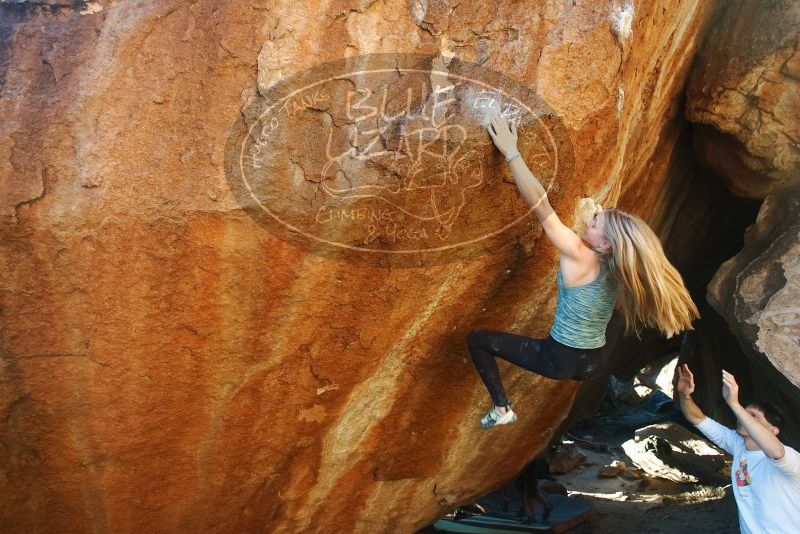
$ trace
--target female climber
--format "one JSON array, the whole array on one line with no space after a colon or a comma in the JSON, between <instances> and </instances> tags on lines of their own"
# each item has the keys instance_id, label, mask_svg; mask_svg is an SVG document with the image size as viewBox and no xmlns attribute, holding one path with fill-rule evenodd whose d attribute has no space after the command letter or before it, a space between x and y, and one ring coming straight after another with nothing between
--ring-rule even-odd
<instances>
[{"instance_id":1,"label":"female climber","mask_svg":"<svg viewBox=\"0 0 800 534\"><path fill-rule=\"evenodd\" d=\"M506 158L520 192L534 212L547 236L560 253L560 269L557 275L558 294L554 321L547 338L537 339L500 331L476 330L468 334L467 345L471 358L495 405L480 421L483 428L514 423L517 418L502 386L495 357L499 357L525 369L554 380L587 380L604 374L607 352L605 331L617 301L625 322L625 335L633 329L638 337L641 325L658 328L668 339L684 330L693 330L692 321L700 316L678 272L667 259L657 236L643 220L618 208L604 209L599 205L581 237L560 221L549 203L545 189L527 167L518 150L516 125L495 114L487 128L495 145Z\"/></svg>"}]
</instances>

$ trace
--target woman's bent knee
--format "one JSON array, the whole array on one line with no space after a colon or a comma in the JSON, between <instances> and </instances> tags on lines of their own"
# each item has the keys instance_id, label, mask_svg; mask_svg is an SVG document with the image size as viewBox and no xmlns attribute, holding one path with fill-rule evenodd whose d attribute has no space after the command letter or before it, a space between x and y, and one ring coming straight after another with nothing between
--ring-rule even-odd
<instances>
[{"instance_id":1,"label":"woman's bent knee","mask_svg":"<svg viewBox=\"0 0 800 534\"><path fill-rule=\"evenodd\" d=\"M474 346L480 346L481 342L485 338L486 330L473 330L467 337L467 345L471 347Z\"/></svg>"}]
</instances>

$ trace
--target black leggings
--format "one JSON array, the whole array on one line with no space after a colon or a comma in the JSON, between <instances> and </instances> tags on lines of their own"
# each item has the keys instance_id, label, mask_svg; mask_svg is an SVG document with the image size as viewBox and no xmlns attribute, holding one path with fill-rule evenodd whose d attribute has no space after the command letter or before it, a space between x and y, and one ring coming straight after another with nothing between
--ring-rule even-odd
<instances>
[{"instance_id":1,"label":"black leggings","mask_svg":"<svg viewBox=\"0 0 800 534\"><path fill-rule=\"evenodd\" d=\"M486 330L478 330L470 333L467 339L467 346L473 362L496 406L508 406L509 403L502 385L495 356L502 358L518 366L549 378L559 380L586 380L602 375L605 371L605 355L608 344L595 349L583 349L571 347L558 342L549 335L543 339L535 339L510 333Z\"/></svg>"}]
</instances>

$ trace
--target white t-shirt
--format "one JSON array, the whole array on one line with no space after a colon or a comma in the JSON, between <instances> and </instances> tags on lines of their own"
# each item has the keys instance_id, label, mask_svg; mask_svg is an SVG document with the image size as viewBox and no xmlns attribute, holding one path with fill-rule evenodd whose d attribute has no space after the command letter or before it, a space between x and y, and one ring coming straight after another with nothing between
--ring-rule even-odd
<instances>
[{"instance_id":1,"label":"white t-shirt","mask_svg":"<svg viewBox=\"0 0 800 534\"><path fill-rule=\"evenodd\" d=\"M797 534L800 530L800 452L784 444L785 454L780 460L773 460L767 457L762 450L750 451L746 450L743 438L734 431L707 417L696 426L706 437L733 456L731 472L732 487L738 510L740 529L743 534L778 533Z\"/></svg>"}]
</instances>

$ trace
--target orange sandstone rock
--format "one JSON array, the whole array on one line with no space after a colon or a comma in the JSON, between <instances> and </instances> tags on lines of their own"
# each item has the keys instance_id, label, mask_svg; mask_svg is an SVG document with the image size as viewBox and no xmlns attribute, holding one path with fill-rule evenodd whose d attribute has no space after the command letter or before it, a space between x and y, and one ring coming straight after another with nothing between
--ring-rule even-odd
<instances>
[{"instance_id":1,"label":"orange sandstone rock","mask_svg":"<svg viewBox=\"0 0 800 534\"><path fill-rule=\"evenodd\" d=\"M634 211L646 219L665 209L671 155L682 121L680 94L715 3L697 0L648 2L623 15L613 1L570 3L333 2L316 5L279 1L52 2L2 2L1 172L0 385L0 524L14 532L410 532L511 477L545 446L571 407L578 385L550 381L501 363L501 371L521 418L515 426L485 433L477 423L490 401L467 357L465 339L471 329L490 327L544 338L551 324L555 295L556 252L528 217L482 245L481 253L457 247L428 263L423 252L399 266L387 251L380 262L325 255L320 239L294 241L267 230L235 193L226 174L226 144L244 112L322 62L368 54L413 52L437 57L444 72L451 57L488 69L542 97L567 136L550 145L571 147L570 174L551 172L551 202L564 221L579 230L581 209L590 199ZM467 233L463 221L488 227L526 214L502 161L477 127L480 118L454 113L447 117L469 134L470 162L484 161L484 190L468 192L456 206L451 195L431 211L431 191L467 173L444 157L459 139L423 129L426 158L455 165L424 176L428 195L409 201L406 217L434 218L444 232L428 234L425 246ZM320 159L325 129L300 129L311 118L266 139L261 193L287 209L321 208ZM353 155L343 173L328 178L359 186L385 186L387 163ZM377 129L312 99L299 109L326 127ZM357 243L361 221L343 216L330 228L329 241ZM400 165L394 191L413 191L414 175ZM335 96L346 96L362 82L351 73ZM386 144L400 137L382 130ZM446 218L458 207L462 218Z\"/></svg>"}]
</instances>

